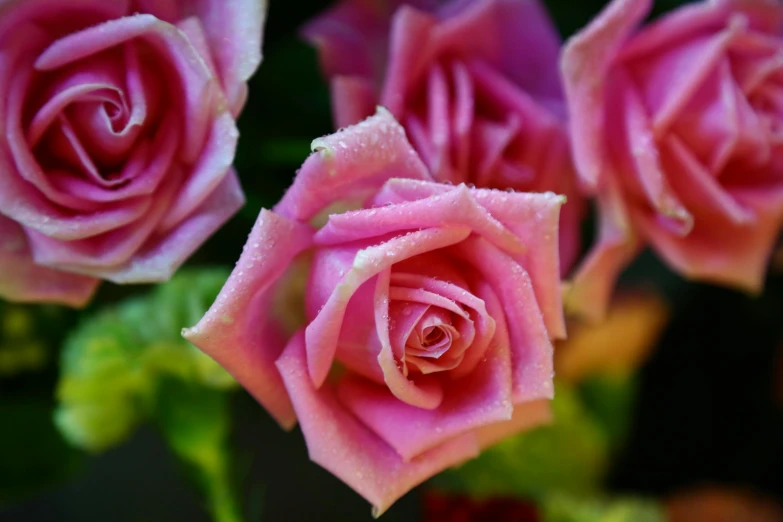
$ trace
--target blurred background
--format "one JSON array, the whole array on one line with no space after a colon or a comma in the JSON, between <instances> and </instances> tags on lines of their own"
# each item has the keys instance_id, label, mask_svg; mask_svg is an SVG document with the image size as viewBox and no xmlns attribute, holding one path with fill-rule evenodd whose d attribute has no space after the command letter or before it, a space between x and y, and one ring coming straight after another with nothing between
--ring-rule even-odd
<instances>
[{"instance_id":1,"label":"blurred background","mask_svg":"<svg viewBox=\"0 0 783 522\"><path fill-rule=\"evenodd\" d=\"M193 522L215 520L340 522L370 520L370 506L349 488L309 461L300 432L284 433L266 412L214 365L179 339L179 327L193 324L211 302L236 259L259 209L275 204L308 153L311 139L332 131L327 88L319 73L314 51L298 39L297 30L308 19L329 5L326 0L272 1L266 28L263 65L251 82L249 102L239 121L241 136L236 164L249 200L245 208L198 252L183 273L162 288L104 286L88 309L78 312L58 307L0 304L0 521L100 521ZM549 520L608 521L678 520L719 522L725 519L702 513L752 513L760 522L783 520L774 503L783 501L783 254L774 261L764 294L753 298L728 290L684 282L646 253L634 264L623 281L624 290L608 323L598 328L575 326L568 345L558 347L557 423L511 440L458 470L441 475L402 499L383 516L384 521L487 520L533 521L545 511ZM548 0L547 4L564 38L582 26L605 5L601 0ZM657 0L656 14L683 2Z\"/></svg>"}]
</instances>

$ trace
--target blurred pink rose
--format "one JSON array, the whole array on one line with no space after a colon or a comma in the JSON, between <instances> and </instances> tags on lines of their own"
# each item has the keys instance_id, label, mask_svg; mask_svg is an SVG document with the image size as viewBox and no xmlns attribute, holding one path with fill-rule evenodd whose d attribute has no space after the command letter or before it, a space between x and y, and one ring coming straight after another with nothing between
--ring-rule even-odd
<instances>
[{"instance_id":1,"label":"blurred pink rose","mask_svg":"<svg viewBox=\"0 0 783 522\"><path fill-rule=\"evenodd\" d=\"M377 115L335 134L313 141L313 150L291 188L273 212L262 211L232 275L204 319L182 334L229 370L287 429L299 419L312 459L335 474L370 501L378 514L411 488L445 468L475 456L484 446L549 419L548 400L553 394L551 338L565 335L559 289L557 231L562 196L551 193L513 193L434 183L397 122L382 108ZM303 324L286 329L284 324L292 315L281 296L290 289L291 274L305 263L308 276L302 304ZM362 209L331 214L319 231L308 223L339 201L363 200Z\"/></svg>"},{"instance_id":2,"label":"blurred pink rose","mask_svg":"<svg viewBox=\"0 0 783 522\"><path fill-rule=\"evenodd\" d=\"M243 194L231 165L238 135L234 119L243 105L247 92L246 81L259 65L266 0L8 0L0 8L0 124L5 139L0 145L0 278L0 298L30 301L57 301L79 306L88 300L101 278L125 284L166 280L187 257L243 204Z\"/></svg>"},{"instance_id":3,"label":"blurred pink rose","mask_svg":"<svg viewBox=\"0 0 783 522\"><path fill-rule=\"evenodd\" d=\"M603 313L617 274L648 242L667 263L688 278L717 282L753 292L762 289L766 267L783 220L783 5L775 0L712 0L686 5L641 29L637 28L651 8L652 0L615 0L586 28L567 43L561 64L569 103L575 160L582 180L597 193L601 212L599 240L577 275L566 306L598 317Z\"/></svg>"},{"instance_id":4,"label":"blurred pink rose","mask_svg":"<svg viewBox=\"0 0 783 522\"><path fill-rule=\"evenodd\" d=\"M344 0L308 24L302 33L317 47L325 74L330 78L335 122L338 127L352 124L373 113L377 104L384 106L403 124L410 140L437 182L470 183L478 187L527 191L551 191L568 196L568 203L563 207L560 230L561 267L566 274L579 253L580 220L585 206L578 193L563 118L565 111L558 69L560 39L546 11L537 0L501 0L403 1Z\"/></svg>"}]
</instances>

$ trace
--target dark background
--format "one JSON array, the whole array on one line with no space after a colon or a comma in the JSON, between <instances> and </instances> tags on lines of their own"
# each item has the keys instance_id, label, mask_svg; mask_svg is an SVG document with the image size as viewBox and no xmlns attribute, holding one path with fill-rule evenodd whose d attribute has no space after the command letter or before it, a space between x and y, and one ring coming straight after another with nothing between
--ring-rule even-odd
<instances>
[{"instance_id":1,"label":"dark background","mask_svg":"<svg viewBox=\"0 0 783 522\"><path fill-rule=\"evenodd\" d=\"M641 392L628 447L615 463L607 482L613 490L660 496L694 485L715 483L749 487L783 500L783 407L773 401L783 330L783 274L771 274L764 294L754 299L728 290L687 283L674 276L647 254L634 264L626 282L651 281L665 293L674 312L672 321L641 376ZM150 427L141 428L125 445L94 457L67 448L51 424L52 395L58 372L54 362L43 372L0 381L0 521L195 522L210 520L203 501L158 433ZM264 64L251 82L250 100L239 122L242 135L236 163L249 199L247 207L203 247L190 264L234 264L259 208L272 206L290 183L295 170L308 153L310 140L331 130L327 87L319 75L314 52L297 38L296 32L303 22L328 5L324 0L272 0L264 44ZM244 391L234 397L232 446L238 457L237 472L248 522L371 520L369 504L327 472L309 462L300 432L284 433ZM599 0L551 0L547 2L562 34L568 35L586 23L606 3ZM387 522L416 520L420 508L416 491L400 500L382 519ZM142 290L116 287L104 284L92 308ZM76 316L65 311L47 333L54 343ZM658 0L655 11L664 11L681 2Z\"/></svg>"}]
</instances>

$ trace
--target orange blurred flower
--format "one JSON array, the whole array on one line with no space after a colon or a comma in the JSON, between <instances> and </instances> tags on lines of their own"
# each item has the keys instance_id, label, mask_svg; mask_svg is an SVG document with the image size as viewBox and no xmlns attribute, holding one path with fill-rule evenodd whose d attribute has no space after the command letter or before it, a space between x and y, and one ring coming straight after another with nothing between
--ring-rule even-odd
<instances>
[{"instance_id":1,"label":"orange blurred flower","mask_svg":"<svg viewBox=\"0 0 783 522\"><path fill-rule=\"evenodd\" d=\"M580 382L583 378L596 374L620 374L632 372L642 364L649 354L669 320L669 309L663 299L656 292L639 290L622 293L615 298L604 321L597 324L579 323L575 322L568 325L569 338L557 344L555 351L555 367L558 377L569 382Z\"/></svg>"}]
</instances>

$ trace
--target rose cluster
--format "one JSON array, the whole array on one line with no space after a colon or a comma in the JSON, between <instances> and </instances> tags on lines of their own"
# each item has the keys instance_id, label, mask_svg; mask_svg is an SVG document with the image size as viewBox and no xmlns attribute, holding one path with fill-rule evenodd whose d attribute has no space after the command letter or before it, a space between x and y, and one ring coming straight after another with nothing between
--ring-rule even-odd
<instances>
[{"instance_id":1,"label":"rose cluster","mask_svg":"<svg viewBox=\"0 0 783 522\"><path fill-rule=\"evenodd\" d=\"M314 45L330 89L336 133L312 141L312 151L279 204L259 215L233 273L205 317L182 334L228 370L286 429L300 424L311 457L370 501L378 515L413 487L443 469L464 462L501 439L548 421L554 388L553 343L566 337L564 311L598 320L604 316L619 275L647 245L682 276L758 293L783 224L783 5L777 0L700 0L646 23L653 0L612 0L594 21L563 44L539 0L341 0L303 27L302 36ZM15 0L0 6L0 122L5 136L0 151L0 297L85 304L101 278L122 283L164 281L244 200L232 165L237 136L235 121L247 94L246 82L259 64L265 2L261 0L80 1L54 0ZM583 252L580 239L591 200L597 209L596 241Z\"/></svg>"}]
</instances>

